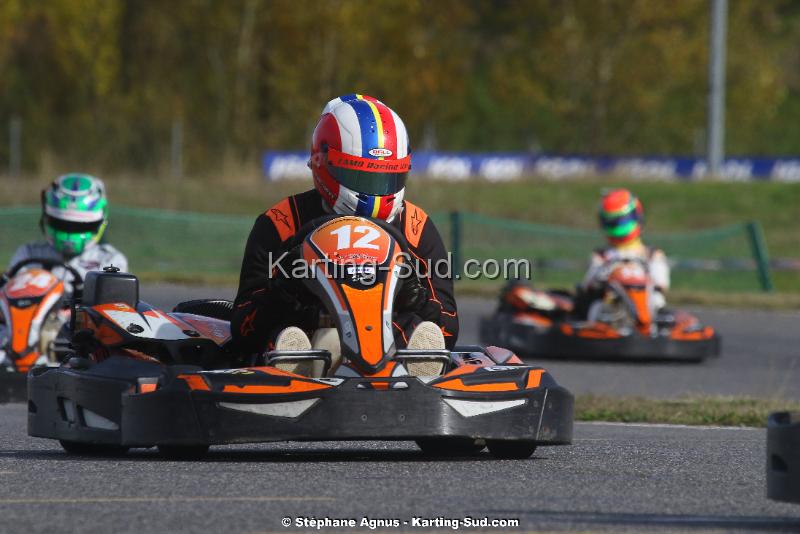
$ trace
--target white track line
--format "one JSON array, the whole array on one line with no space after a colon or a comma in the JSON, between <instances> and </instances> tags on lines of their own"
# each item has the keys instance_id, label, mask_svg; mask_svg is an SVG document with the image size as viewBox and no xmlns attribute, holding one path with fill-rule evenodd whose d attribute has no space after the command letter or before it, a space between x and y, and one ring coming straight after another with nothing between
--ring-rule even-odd
<instances>
[{"instance_id":1,"label":"white track line","mask_svg":"<svg viewBox=\"0 0 800 534\"><path fill-rule=\"evenodd\" d=\"M742 430L751 431L755 430L766 431L766 428L731 426L692 425L676 424L650 423L605 422L600 421L575 421L576 424L584 425L603 426L611 426L639 428L684 429L709 430Z\"/></svg>"}]
</instances>

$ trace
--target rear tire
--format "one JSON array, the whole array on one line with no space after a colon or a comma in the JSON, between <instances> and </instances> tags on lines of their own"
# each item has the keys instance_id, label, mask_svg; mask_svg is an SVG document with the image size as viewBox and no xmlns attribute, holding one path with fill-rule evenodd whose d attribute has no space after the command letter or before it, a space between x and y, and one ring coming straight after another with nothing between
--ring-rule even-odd
<instances>
[{"instance_id":1,"label":"rear tire","mask_svg":"<svg viewBox=\"0 0 800 534\"><path fill-rule=\"evenodd\" d=\"M103 444L63 440L59 440L62 447L68 454L87 456L120 456L126 454L130 447L118 445Z\"/></svg>"},{"instance_id":2,"label":"rear tire","mask_svg":"<svg viewBox=\"0 0 800 534\"><path fill-rule=\"evenodd\" d=\"M490 452L495 458L505 459L525 459L530 457L535 451L537 447L535 441L519 440L491 440L486 443Z\"/></svg>"},{"instance_id":3,"label":"rear tire","mask_svg":"<svg viewBox=\"0 0 800 534\"><path fill-rule=\"evenodd\" d=\"M210 446L206 445L158 445L158 450L163 457L173 460L198 460L204 458L208 452Z\"/></svg>"},{"instance_id":4,"label":"rear tire","mask_svg":"<svg viewBox=\"0 0 800 534\"><path fill-rule=\"evenodd\" d=\"M447 457L470 456L476 455L484 449L486 445L484 441L470 438L450 437L445 437L441 438L424 438L416 440L416 443L423 453L430 456Z\"/></svg>"}]
</instances>

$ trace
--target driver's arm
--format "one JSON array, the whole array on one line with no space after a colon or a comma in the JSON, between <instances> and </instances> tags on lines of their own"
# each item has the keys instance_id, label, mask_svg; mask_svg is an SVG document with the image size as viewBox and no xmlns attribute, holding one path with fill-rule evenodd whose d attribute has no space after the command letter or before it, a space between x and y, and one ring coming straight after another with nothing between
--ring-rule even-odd
<instances>
[{"instance_id":1,"label":"driver's arm","mask_svg":"<svg viewBox=\"0 0 800 534\"><path fill-rule=\"evenodd\" d=\"M428 272L429 276L422 279L422 283L427 291L427 299L421 307L414 312L397 312L394 320L396 339L406 342L414 328L422 321L432 321L440 326L444 335L447 348L451 349L455 346L459 330L459 322L452 278L444 278L437 276L435 272L430 270L435 263L447 261L447 250L437 229L431 220L427 219L417 246L411 246L410 251Z\"/></svg>"},{"instance_id":2,"label":"driver's arm","mask_svg":"<svg viewBox=\"0 0 800 534\"><path fill-rule=\"evenodd\" d=\"M580 286L583 291L588 291L594 287L597 283L598 276L602 269L605 263L605 259L597 252L593 252L590 261L589 267Z\"/></svg>"},{"instance_id":3,"label":"driver's arm","mask_svg":"<svg viewBox=\"0 0 800 534\"><path fill-rule=\"evenodd\" d=\"M266 215L262 214L257 218L248 238L241 267L239 286L235 300L231 324L232 338L240 348L250 352L265 350L270 333L270 329L286 317L286 307L267 289L270 273L270 254L275 260L279 256L282 246L282 241L274 224Z\"/></svg>"},{"instance_id":4,"label":"driver's arm","mask_svg":"<svg viewBox=\"0 0 800 534\"><path fill-rule=\"evenodd\" d=\"M652 252L648 264L649 272L655 289L665 294L670 289L670 267L666 256L663 251L657 249Z\"/></svg>"}]
</instances>

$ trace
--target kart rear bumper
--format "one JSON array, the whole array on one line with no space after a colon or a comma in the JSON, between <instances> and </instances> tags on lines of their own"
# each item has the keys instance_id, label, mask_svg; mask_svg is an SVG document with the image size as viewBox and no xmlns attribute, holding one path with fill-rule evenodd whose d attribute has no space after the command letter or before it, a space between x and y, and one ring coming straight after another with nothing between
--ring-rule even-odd
<instances>
[{"instance_id":1,"label":"kart rear bumper","mask_svg":"<svg viewBox=\"0 0 800 534\"><path fill-rule=\"evenodd\" d=\"M366 379L349 379L330 389L290 394L247 394L191 390L182 379L174 379L152 393L135 393L135 386L129 382L68 369L58 368L32 373L29 378L29 434L37 437L128 446L224 444L292 440L409 440L418 438L454 436L484 439L531 440L541 445L569 444L572 438L573 396L565 389L556 385L511 392L471 392L449 391L429 386L414 377L381 379L388 389L363 388Z\"/></svg>"},{"instance_id":2,"label":"kart rear bumper","mask_svg":"<svg viewBox=\"0 0 800 534\"><path fill-rule=\"evenodd\" d=\"M720 338L716 333L711 338L696 340L679 340L665 336L647 337L637 334L616 338L585 338L574 335L566 335L554 328L543 330L534 326L515 322L508 316L498 315L490 318L483 318L481 322L481 338L484 343L503 346L512 350L521 357L536 358L591 359L616 360L650 360L699 361L709 357L718 356L720 351Z\"/></svg>"},{"instance_id":3,"label":"kart rear bumper","mask_svg":"<svg viewBox=\"0 0 800 534\"><path fill-rule=\"evenodd\" d=\"M767 438L767 494L768 498L781 501L800 503L800 412L791 413L787 412L777 412L770 415L768 423Z\"/></svg>"}]
</instances>

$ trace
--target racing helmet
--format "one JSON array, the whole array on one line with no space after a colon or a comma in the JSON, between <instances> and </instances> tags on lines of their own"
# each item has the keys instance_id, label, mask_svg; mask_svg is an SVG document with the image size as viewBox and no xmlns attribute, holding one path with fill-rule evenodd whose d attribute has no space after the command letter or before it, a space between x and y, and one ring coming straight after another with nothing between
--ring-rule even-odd
<instances>
[{"instance_id":1,"label":"racing helmet","mask_svg":"<svg viewBox=\"0 0 800 534\"><path fill-rule=\"evenodd\" d=\"M628 189L614 189L604 193L599 207L599 221L610 243L615 246L629 243L640 236L644 220L643 208L640 201Z\"/></svg>"},{"instance_id":2,"label":"racing helmet","mask_svg":"<svg viewBox=\"0 0 800 534\"><path fill-rule=\"evenodd\" d=\"M408 135L404 123L394 111L375 98L367 95L351 94L331 100L325 107L313 134L309 166L312 172L316 189L333 212L346 215L358 215L392 221L402 208L405 185L410 166Z\"/></svg>"},{"instance_id":3,"label":"racing helmet","mask_svg":"<svg viewBox=\"0 0 800 534\"><path fill-rule=\"evenodd\" d=\"M49 243L58 251L68 257L79 255L99 242L107 226L108 206L104 183L101 180L88 174L70 173L58 177L41 194L42 210L41 227Z\"/></svg>"}]
</instances>

